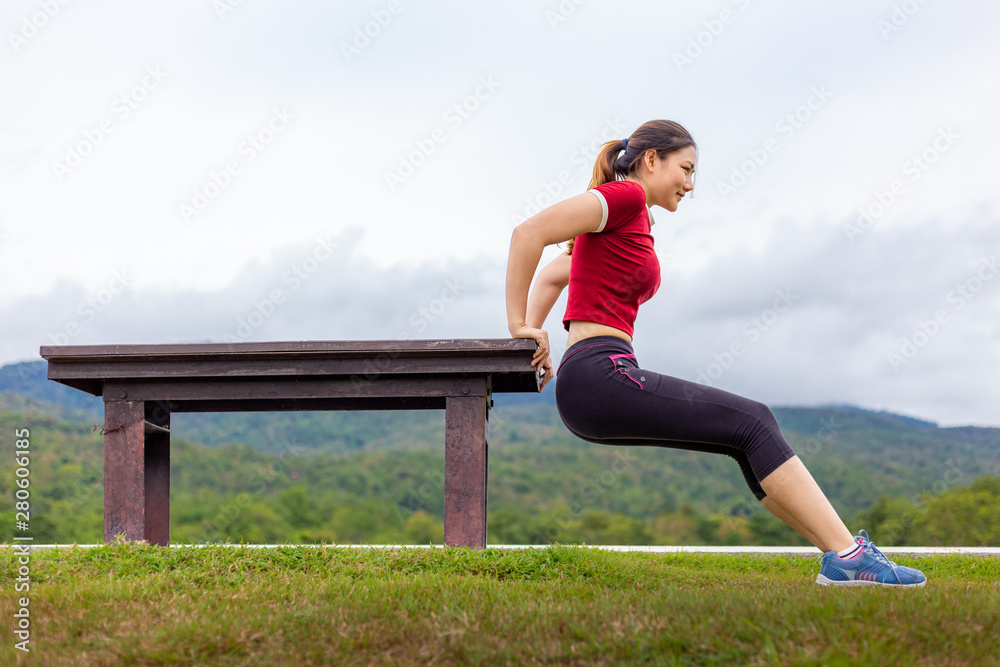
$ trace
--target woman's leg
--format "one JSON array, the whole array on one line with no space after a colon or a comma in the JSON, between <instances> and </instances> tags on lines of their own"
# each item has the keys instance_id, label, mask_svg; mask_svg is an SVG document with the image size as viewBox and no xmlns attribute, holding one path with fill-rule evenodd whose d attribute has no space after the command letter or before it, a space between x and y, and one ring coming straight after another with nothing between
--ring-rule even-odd
<instances>
[{"instance_id":1,"label":"woman's leg","mask_svg":"<svg viewBox=\"0 0 1000 667\"><path fill-rule=\"evenodd\" d=\"M817 539L813 533L807 529L793 517L787 513L769 497L763 497L760 501L763 506L772 514L797 532L819 548L819 544Z\"/></svg>"},{"instance_id":2,"label":"woman's leg","mask_svg":"<svg viewBox=\"0 0 1000 667\"><path fill-rule=\"evenodd\" d=\"M761 502L771 512L809 540L822 551L841 551L855 544L855 540L799 457L795 456L786 461L766 477L759 482L767 495Z\"/></svg>"},{"instance_id":3,"label":"woman's leg","mask_svg":"<svg viewBox=\"0 0 1000 667\"><path fill-rule=\"evenodd\" d=\"M698 384L638 367L630 347L614 341L580 350L565 368L561 364L556 388L557 404L564 422L579 438L602 444L658 446L724 453L737 460L753 493L768 510L822 550L843 550L856 542L805 467L783 437L771 411L761 403L706 385Z\"/></svg>"},{"instance_id":4,"label":"woman's leg","mask_svg":"<svg viewBox=\"0 0 1000 667\"><path fill-rule=\"evenodd\" d=\"M801 484L803 480L795 480L789 485L787 475L792 469L791 463L798 462L807 477L812 478L796 456L783 464L767 477L767 484L757 481L746 456L732 447L722 447L705 444L679 441L653 441L646 439L611 439L597 440L576 434L581 439L599 444L618 446L660 446L727 455L736 460L744 475L746 483L765 509L800 534L822 551L832 550L841 551L855 544L853 537L834 511L833 518L836 523L827 523L818 530L825 539L818 539L815 525L821 513L807 511L804 521L800 521L801 510L791 515L780 501L790 494L792 502L802 498L801 491L796 489L796 484ZM822 498L829 507L829 502L820 492ZM782 478L774 476L781 470ZM786 484L779 483L783 477ZM847 542L842 541L846 533Z\"/></svg>"}]
</instances>

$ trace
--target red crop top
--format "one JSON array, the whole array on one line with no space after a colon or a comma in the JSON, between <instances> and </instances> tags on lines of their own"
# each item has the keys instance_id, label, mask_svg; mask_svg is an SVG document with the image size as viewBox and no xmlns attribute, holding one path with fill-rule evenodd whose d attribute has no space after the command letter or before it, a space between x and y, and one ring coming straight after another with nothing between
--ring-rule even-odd
<instances>
[{"instance_id":1,"label":"red crop top","mask_svg":"<svg viewBox=\"0 0 1000 667\"><path fill-rule=\"evenodd\" d=\"M563 319L564 328L568 331L570 320L590 321L614 327L632 336L639 305L650 299L660 287L660 265L654 249L654 239L650 233L651 219L643 187L634 181L611 181L590 190L600 199L603 210L602 224L597 231L577 236L574 242L568 287L568 303Z\"/></svg>"}]
</instances>

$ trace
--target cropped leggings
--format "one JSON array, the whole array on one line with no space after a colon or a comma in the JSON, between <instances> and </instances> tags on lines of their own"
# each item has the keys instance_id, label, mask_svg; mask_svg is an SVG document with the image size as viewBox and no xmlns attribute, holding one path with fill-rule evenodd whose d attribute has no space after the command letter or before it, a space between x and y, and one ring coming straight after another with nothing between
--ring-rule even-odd
<instances>
[{"instance_id":1,"label":"cropped leggings","mask_svg":"<svg viewBox=\"0 0 1000 667\"><path fill-rule=\"evenodd\" d=\"M713 387L687 381L639 367L630 343L616 336L602 335L581 339L566 350L557 370L555 390L556 405L562 421L573 434L586 441L608 445L669 447L729 455L737 461L748 485L758 501L767 496L759 483L795 453L782 435L771 410L763 404Z\"/></svg>"}]
</instances>

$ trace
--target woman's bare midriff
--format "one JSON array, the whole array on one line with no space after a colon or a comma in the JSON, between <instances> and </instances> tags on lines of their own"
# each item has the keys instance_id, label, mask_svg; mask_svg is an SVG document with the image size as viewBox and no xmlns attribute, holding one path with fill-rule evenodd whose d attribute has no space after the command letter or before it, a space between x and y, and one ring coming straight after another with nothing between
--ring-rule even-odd
<instances>
[{"instance_id":1,"label":"woman's bare midriff","mask_svg":"<svg viewBox=\"0 0 1000 667\"><path fill-rule=\"evenodd\" d=\"M575 343L581 340L595 336L604 335L612 335L623 339L632 344L632 338L622 330L606 325L588 321L570 320L569 325L568 337L566 344L567 349Z\"/></svg>"}]
</instances>

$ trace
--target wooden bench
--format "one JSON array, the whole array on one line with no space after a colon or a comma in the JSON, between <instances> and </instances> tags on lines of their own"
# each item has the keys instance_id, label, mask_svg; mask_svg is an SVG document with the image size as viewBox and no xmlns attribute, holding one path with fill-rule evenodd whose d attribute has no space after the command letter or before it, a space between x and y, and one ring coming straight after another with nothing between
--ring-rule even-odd
<instances>
[{"instance_id":1,"label":"wooden bench","mask_svg":"<svg viewBox=\"0 0 1000 667\"><path fill-rule=\"evenodd\" d=\"M39 353L47 360L49 379L103 398L105 409L104 541L111 544L122 532L127 541L143 540L160 545L169 545L170 414L176 412L445 409L445 479L444 542L449 545L485 548L487 531L488 418L494 392L540 392L541 379L530 364L538 344L532 339L487 339L267 342L139 345L42 346Z\"/></svg>"}]
</instances>

